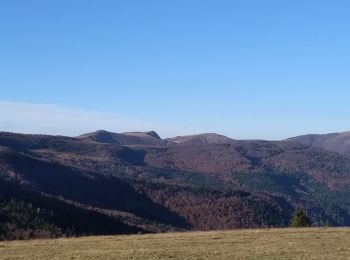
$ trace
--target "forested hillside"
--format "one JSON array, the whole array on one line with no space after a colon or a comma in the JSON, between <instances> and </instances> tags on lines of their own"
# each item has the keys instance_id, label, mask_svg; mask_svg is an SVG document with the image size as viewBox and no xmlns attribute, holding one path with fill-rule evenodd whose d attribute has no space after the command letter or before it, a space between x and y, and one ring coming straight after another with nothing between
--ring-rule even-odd
<instances>
[{"instance_id":1,"label":"forested hillside","mask_svg":"<svg viewBox=\"0 0 350 260\"><path fill-rule=\"evenodd\" d=\"M171 230L203 230L260 227L284 227L289 225L292 214L296 209L304 208L315 226L330 224L337 226L350 226L350 159L347 155L308 145L296 140L289 140L277 142L263 141L240 141L213 134L174 138L163 140L155 132L114 134L103 130L75 138L43 135L26 135L10 133L0 133L0 239L19 239L37 237L51 237L94 234L109 234L151 232L161 232Z\"/></svg>"}]
</instances>

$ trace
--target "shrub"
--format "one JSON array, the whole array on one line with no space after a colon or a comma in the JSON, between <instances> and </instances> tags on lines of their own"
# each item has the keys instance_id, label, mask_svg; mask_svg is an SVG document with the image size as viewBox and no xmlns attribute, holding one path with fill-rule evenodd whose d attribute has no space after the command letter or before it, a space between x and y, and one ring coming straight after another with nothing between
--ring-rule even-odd
<instances>
[{"instance_id":1,"label":"shrub","mask_svg":"<svg viewBox=\"0 0 350 260\"><path fill-rule=\"evenodd\" d=\"M299 210L294 213L294 214L291 221L291 227L310 227L311 225L310 219L309 219L306 214L303 210Z\"/></svg>"}]
</instances>

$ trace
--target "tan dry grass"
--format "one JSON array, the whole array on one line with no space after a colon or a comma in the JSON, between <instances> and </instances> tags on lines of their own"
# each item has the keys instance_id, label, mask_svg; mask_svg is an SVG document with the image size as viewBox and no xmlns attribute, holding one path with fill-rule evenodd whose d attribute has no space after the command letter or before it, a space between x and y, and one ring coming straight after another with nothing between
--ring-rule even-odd
<instances>
[{"instance_id":1,"label":"tan dry grass","mask_svg":"<svg viewBox=\"0 0 350 260\"><path fill-rule=\"evenodd\" d=\"M44 240L0 242L0 259L103 259L309 259L350 259L350 228L311 228L309 229L280 229L246 230L177 233L171 233L151 235L108 236Z\"/></svg>"}]
</instances>

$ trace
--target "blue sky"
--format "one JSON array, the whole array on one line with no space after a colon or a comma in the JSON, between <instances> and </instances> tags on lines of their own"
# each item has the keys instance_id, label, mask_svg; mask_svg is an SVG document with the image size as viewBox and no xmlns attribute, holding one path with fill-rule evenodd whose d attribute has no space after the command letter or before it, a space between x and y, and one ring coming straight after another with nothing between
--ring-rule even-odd
<instances>
[{"instance_id":1,"label":"blue sky","mask_svg":"<svg viewBox=\"0 0 350 260\"><path fill-rule=\"evenodd\" d=\"M293 1L251 0L152 0L96 1L82 0L9 0L0 2L0 130L22 132L33 132L74 135L87 131L105 128L112 131L146 130L152 127L164 137L201 132L215 132L239 139L251 138L280 139L306 133L324 133L350 130L350 0L297 0Z\"/></svg>"}]
</instances>

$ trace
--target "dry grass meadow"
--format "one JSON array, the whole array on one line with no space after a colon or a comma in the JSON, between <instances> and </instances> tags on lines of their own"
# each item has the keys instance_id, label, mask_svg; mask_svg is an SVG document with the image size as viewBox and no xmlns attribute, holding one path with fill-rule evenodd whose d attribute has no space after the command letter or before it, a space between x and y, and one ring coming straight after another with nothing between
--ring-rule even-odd
<instances>
[{"instance_id":1,"label":"dry grass meadow","mask_svg":"<svg viewBox=\"0 0 350 260\"><path fill-rule=\"evenodd\" d=\"M60 239L0 242L0 259L104 259L309 259L350 259L350 228L311 228L309 229L275 229L220 231L179 233L172 233L149 235L107 236Z\"/></svg>"}]
</instances>

